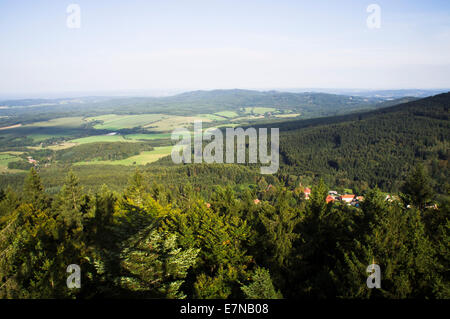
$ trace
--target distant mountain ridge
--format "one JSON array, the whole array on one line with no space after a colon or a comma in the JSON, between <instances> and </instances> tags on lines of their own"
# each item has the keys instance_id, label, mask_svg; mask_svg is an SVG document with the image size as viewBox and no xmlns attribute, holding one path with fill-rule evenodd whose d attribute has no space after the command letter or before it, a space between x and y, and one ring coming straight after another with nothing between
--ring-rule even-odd
<instances>
[{"instance_id":1,"label":"distant mountain ridge","mask_svg":"<svg viewBox=\"0 0 450 319\"><path fill-rule=\"evenodd\" d=\"M388 101L384 98L372 97L363 97L311 92L296 93L273 91L261 91L234 89L231 90L192 91L165 97L95 97L52 99L29 99L0 101L0 116L17 116L35 113L42 114L49 111L49 106L56 117L59 113L65 116L69 114L75 115L84 114L96 115L109 113L126 114L159 113L170 113L180 115L190 115L202 113L214 113L219 111L238 110L247 107L272 107L299 113L305 118L335 115L363 110L371 109L386 106L382 103L396 104L396 101Z\"/></svg>"}]
</instances>

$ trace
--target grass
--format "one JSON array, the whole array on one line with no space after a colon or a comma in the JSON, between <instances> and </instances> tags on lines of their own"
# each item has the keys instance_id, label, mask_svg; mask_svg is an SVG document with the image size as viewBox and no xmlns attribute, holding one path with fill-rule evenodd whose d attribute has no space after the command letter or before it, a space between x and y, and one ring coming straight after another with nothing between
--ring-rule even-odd
<instances>
[{"instance_id":1,"label":"grass","mask_svg":"<svg viewBox=\"0 0 450 319\"><path fill-rule=\"evenodd\" d=\"M65 149L78 145L77 143L69 142L62 142L62 143L54 145L50 145L45 147L39 146L29 146L26 148L33 150L39 150L48 149L56 151L59 150Z\"/></svg>"},{"instance_id":2,"label":"grass","mask_svg":"<svg viewBox=\"0 0 450 319\"><path fill-rule=\"evenodd\" d=\"M94 135L96 136L92 136L70 140L69 143L73 143L84 144L98 142L135 142L135 140L127 139L126 139L121 135Z\"/></svg>"},{"instance_id":3,"label":"grass","mask_svg":"<svg viewBox=\"0 0 450 319\"><path fill-rule=\"evenodd\" d=\"M300 116L302 114L296 113L292 113L288 114L278 114L274 116L277 118L291 118Z\"/></svg>"},{"instance_id":4,"label":"grass","mask_svg":"<svg viewBox=\"0 0 450 319\"><path fill-rule=\"evenodd\" d=\"M108 114L100 116L87 118L86 117L85 121L102 121L102 124L97 124L93 127L97 129L117 130L130 128L141 127L148 125L151 123L167 118L170 115L158 114L150 114L128 115L124 115Z\"/></svg>"},{"instance_id":5,"label":"grass","mask_svg":"<svg viewBox=\"0 0 450 319\"><path fill-rule=\"evenodd\" d=\"M238 114L236 112L232 111L220 111L222 112L218 112L214 113L214 114L227 118L233 118L238 116Z\"/></svg>"},{"instance_id":6,"label":"grass","mask_svg":"<svg viewBox=\"0 0 450 319\"><path fill-rule=\"evenodd\" d=\"M77 128L85 124L86 124L82 117L66 117L64 118L59 118L53 119L46 121L41 122L37 122L30 124L25 125L24 127L58 127L73 128Z\"/></svg>"},{"instance_id":7,"label":"grass","mask_svg":"<svg viewBox=\"0 0 450 319\"><path fill-rule=\"evenodd\" d=\"M192 126L195 120L198 120L204 122L211 122L211 119L203 118L195 116L190 117L186 116L168 116L168 118L155 122L144 127L151 131L162 132L168 132L172 131L177 128L184 127L188 127Z\"/></svg>"},{"instance_id":8,"label":"grass","mask_svg":"<svg viewBox=\"0 0 450 319\"><path fill-rule=\"evenodd\" d=\"M68 142L69 143L85 144L89 143L100 142L136 142L140 140L146 140L167 139L171 139L171 133L155 133L153 134L131 134L123 136L121 135L98 135L81 138L75 139Z\"/></svg>"},{"instance_id":9,"label":"grass","mask_svg":"<svg viewBox=\"0 0 450 319\"><path fill-rule=\"evenodd\" d=\"M100 161L78 162L73 165L122 165L126 166L139 165L143 165L154 162L161 158L171 154L172 146L163 146L161 147L156 147L151 151L146 151L142 152L138 155L127 158L122 160L112 161Z\"/></svg>"},{"instance_id":10,"label":"grass","mask_svg":"<svg viewBox=\"0 0 450 319\"><path fill-rule=\"evenodd\" d=\"M198 117L204 118L214 121L224 121L227 119L221 116L219 116L215 114L199 114Z\"/></svg>"},{"instance_id":11,"label":"grass","mask_svg":"<svg viewBox=\"0 0 450 319\"><path fill-rule=\"evenodd\" d=\"M2 152L4 153L0 153L0 172L6 172L6 171L10 172L13 170L9 170L8 167L8 163L11 162L16 161L21 158L16 156L17 152Z\"/></svg>"},{"instance_id":12,"label":"grass","mask_svg":"<svg viewBox=\"0 0 450 319\"><path fill-rule=\"evenodd\" d=\"M171 133L155 133L153 134L133 134L127 135L126 134L125 139L140 140L146 140L165 139L170 139L171 137Z\"/></svg>"},{"instance_id":13,"label":"grass","mask_svg":"<svg viewBox=\"0 0 450 319\"><path fill-rule=\"evenodd\" d=\"M263 115L268 112L272 112L276 111L276 108L264 107L247 107L246 109L245 107L245 112L248 113L258 114Z\"/></svg>"},{"instance_id":14,"label":"grass","mask_svg":"<svg viewBox=\"0 0 450 319\"><path fill-rule=\"evenodd\" d=\"M48 139L60 137L67 137L70 135L58 134L53 134L55 135L49 134L31 134L33 135L28 135L28 137L32 138L34 142L40 142L44 141Z\"/></svg>"},{"instance_id":15,"label":"grass","mask_svg":"<svg viewBox=\"0 0 450 319\"><path fill-rule=\"evenodd\" d=\"M239 117L232 120L233 122L242 121L249 121L253 120L264 119L264 116L260 115L256 116L257 115L248 115L250 116Z\"/></svg>"}]
</instances>

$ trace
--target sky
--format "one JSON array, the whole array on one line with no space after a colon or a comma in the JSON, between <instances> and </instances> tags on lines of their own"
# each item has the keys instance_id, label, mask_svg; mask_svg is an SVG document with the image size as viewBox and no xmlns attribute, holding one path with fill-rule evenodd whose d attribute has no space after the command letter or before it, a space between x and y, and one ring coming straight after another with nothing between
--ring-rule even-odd
<instances>
[{"instance_id":1,"label":"sky","mask_svg":"<svg viewBox=\"0 0 450 319\"><path fill-rule=\"evenodd\" d=\"M40 96L78 92L112 94L139 92L165 92L181 90L242 88L247 89L295 89L299 88L420 89L450 88L450 0L389 0L385 1L367 0L314 1L262 0L160 0L139 1L135 0L73 0L69 1L41 0L0 0L0 96ZM380 10L379 28L370 28L366 22L373 12L366 12L370 4L377 4ZM80 7L79 28L69 28L66 20L73 21L72 11L67 12L69 4L76 4Z\"/></svg>"}]
</instances>

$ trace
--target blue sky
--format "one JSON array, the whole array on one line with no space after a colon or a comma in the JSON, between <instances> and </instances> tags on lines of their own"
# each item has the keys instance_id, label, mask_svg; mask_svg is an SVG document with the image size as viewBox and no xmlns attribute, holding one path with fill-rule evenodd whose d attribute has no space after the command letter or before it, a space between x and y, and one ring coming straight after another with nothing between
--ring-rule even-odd
<instances>
[{"instance_id":1,"label":"blue sky","mask_svg":"<svg viewBox=\"0 0 450 319\"><path fill-rule=\"evenodd\" d=\"M262 89L285 88L351 88L374 89L427 88L450 88L450 1L442 0L416 1L412 0L366 1L357 0L329 1L295 1L235 0L129 1L122 0L90 1L20 1L0 0L0 95L41 94L63 92L122 92L179 89L251 88ZM373 2L381 7L381 28L369 29L365 21L369 15L365 9ZM73 2L80 5L81 28L68 29L66 7Z\"/></svg>"}]
</instances>

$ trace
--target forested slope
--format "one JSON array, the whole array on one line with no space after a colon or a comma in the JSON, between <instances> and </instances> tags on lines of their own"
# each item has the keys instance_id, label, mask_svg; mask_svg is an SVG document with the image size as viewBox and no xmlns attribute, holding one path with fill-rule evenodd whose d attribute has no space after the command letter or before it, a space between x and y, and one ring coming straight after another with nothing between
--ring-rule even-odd
<instances>
[{"instance_id":1,"label":"forested slope","mask_svg":"<svg viewBox=\"0 0 450 319\"><path fill-rule=\"evenodd\" d=\"M386 190L398 190L401 180L409 168L419 162L425 162L431 170L430 172L437 184L439 191L444 192L448 187L448 166L450 127L449 116L450 94L447 93L375 111L338 117L303 121L293 121L278 125L282 133L280 139L280 152L284 160L283 172L293 174L302 174L311 176L320 175L324 177L332 184L344 184L353 183L362 187L367 183L371 186L377 185Z\"/></svg>"}]
</instances>

